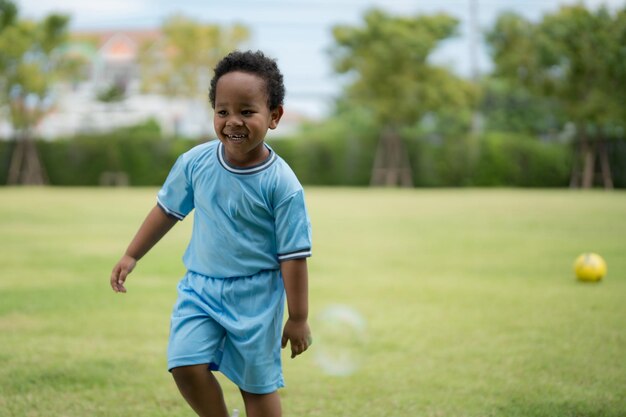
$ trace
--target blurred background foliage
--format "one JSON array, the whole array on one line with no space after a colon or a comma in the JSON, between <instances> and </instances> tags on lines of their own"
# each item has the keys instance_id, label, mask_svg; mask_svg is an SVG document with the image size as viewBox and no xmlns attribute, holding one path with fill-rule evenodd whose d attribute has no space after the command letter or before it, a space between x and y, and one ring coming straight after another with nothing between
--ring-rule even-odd
<instances>
[{"instance_id":1,"label":"blurred background foliage","mask_svg":"<svg viewBox=\"0 0 626 417\"><path fill-rule=\"evenodd\" d=\"M399 149L408 161L413 186L426 187L503 186L538 187L626 187L626 8L614 12L602 7L592 11L581 5L564 7L533 22L515 14L502 14L484 34L493 60L493 71L467 80L428 60L438 44L457 33L459 22L448 15L393 16L378 8L368 11L358 26L339 25L331 29L334 42L329 51L336 73L345 79L343 92L336 100L334 113L322 120L306 122L295 132L267 141L291 166L304 184L354 186L370 186L379 151L389 132L400 139ZM49 90L54 81L76 78L76 63L59 58L58 52L67 36L67 17L51 16L40 23L21 20L12 2L0 0L0 107L9 112L16 134L12 140L0 142L0 184L10 182L10 164L21 142L34 140L50 185L94 185L106 183L103 174L123 173L130 185L160 185L178 154L209 138L166 137L154 121L98 135L83 135L46 141L32 137L32 128L51 106ZM222 28L175 15L164 22L163 28L166 56L158 57L168 65L154 65L156 48L145 45L140 55L144 89L170 96L204 95L212 66L227 51L238 47L251 35L244 26ZM199 42L206 54L194 58Z\"/></svg>"}]
</instances>

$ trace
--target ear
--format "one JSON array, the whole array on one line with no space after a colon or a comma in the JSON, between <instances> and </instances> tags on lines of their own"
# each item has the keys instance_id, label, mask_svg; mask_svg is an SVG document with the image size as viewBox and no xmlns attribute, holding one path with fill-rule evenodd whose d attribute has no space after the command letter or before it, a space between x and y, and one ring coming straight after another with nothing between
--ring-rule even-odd
<instances>
[{"instance_id":1,"label":"ear","mask_svg":"<svg viewBox=\"0 0 626 417\"><path fill-rule=\"evenodd\" d=\"M279 105L279 106L270 112L270 122L269 127L270 129L274 129L277 127L280 120L283 114L284 110L282 105Z\"/></svg>"}]
</instances>

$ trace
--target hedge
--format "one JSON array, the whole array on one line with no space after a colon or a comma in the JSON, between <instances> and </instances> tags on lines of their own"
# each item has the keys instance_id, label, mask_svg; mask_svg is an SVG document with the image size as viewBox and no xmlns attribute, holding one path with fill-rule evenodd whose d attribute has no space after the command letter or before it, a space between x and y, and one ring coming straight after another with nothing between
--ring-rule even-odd
<instances>
[{"instance_id":1,"label":"hedge","mask_svg":"<svg viewBox=\"0 0 626 417\"><path fill-rule=\"evenodd\" d=\"M404 140L412 167L415 186L421 187L501 186L509 187L568 187L572 164L572 147L568 144L541 141L533 137L507 133L489 133L479 138L422 136L404 132ZM51 141L37 141L37 146L51 185L68 186L87 186L100 185L106 173L124 173L131 186L156 186L161 185L179 154L200 143L189 139L165 139L152 132L126 130L105 135L87 136ZM271 139L267 142L291 165L303 184L335 186L368 186L378 139L377 131L366 126L349 126L329 123L321 127L309 126L293 137ZM615 141L609 144L614 183L617 188L626 188L626 141ZM6 184L10 158L14 145L12 141L0 141L0 184Z\"/></svg>"}]
</instances>

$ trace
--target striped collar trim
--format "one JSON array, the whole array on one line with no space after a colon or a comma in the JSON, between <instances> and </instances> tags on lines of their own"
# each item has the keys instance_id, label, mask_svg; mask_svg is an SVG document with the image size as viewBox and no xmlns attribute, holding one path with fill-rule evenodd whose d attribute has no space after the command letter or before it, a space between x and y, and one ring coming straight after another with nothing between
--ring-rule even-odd
<instances>
[{"instance_id":1,"label":"striped collar trim","mask_svg":"<svg viewBox=\"0 0 626 417\"><path fill-rule=\"evenodd\" d=\"M267 144L263 144L268 150L270 154L264 161L259 164L252 166L243 168L234 166L228 163L225 157L224 145L220 142L217 148L217 152L218 160L223 167L228 171L232 173L239 174L254 174L264 170L270 166L276 159L276 154Z\"/></svg>"}]
</instances>

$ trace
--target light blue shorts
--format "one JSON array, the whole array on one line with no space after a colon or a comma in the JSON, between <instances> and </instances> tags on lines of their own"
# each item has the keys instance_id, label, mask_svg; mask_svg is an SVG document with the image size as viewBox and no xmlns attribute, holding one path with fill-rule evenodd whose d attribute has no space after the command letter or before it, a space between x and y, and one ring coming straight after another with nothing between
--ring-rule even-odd
<instances>
[{"instance_id":1,"label":"light blue shorts","mask_svg":"<svg viewBox=\"0 0 626 417\"><path fill-rule=\"evenodd\" d=\"M284 303L284 286L279 270L268 270L249 277L220 279L189 272L178 283L178 298L172 312L168 352L168 371L176 367L203 364L207 364L211 370L218 370L244 391L257 394L271 393L284 386L281 363L281 343Z\"/></svg>"}]
</instances>

